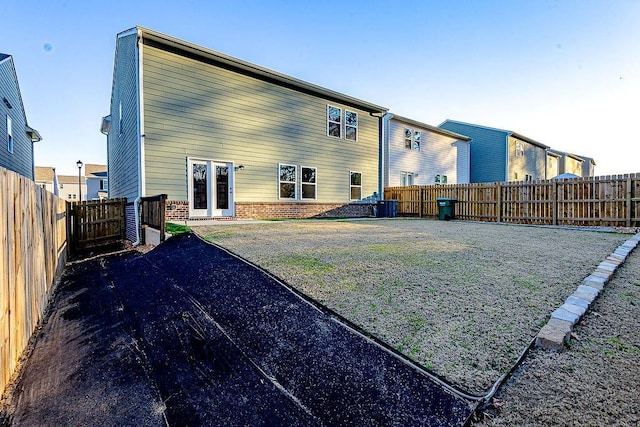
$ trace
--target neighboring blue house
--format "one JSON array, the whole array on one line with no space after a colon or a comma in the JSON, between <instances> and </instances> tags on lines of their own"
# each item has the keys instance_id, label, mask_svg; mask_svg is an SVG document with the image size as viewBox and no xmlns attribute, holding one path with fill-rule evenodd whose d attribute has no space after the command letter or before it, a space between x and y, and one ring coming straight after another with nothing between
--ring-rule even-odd
<instances>
[{"instance_id":1,"label":"neighboring blue house","mask_svg":"<svg viewBox=\"0 0 640 427\"><path fill-rule=\"evenodd\" d=\"M473 141L470 145L471 150L470 173L470 182L475 183L481 182L528 181L547 178L546 174L547 152L548 146L512 131L487 127L458 121L447 120L438 127L446 130L470 137Z\"/></svg>"},{"instance_id":2,"label":"neighboring blue house","mask_svg":"<svg viewBox=\"0 0 640 427\"><path fill-rule=\"evenodd\" d=\"M18 173L32 180L34 179L34 166L33 143L42 139L36 130L28 126L12 55L0 53L0 166Z\"/></svg>"}]
</instances>

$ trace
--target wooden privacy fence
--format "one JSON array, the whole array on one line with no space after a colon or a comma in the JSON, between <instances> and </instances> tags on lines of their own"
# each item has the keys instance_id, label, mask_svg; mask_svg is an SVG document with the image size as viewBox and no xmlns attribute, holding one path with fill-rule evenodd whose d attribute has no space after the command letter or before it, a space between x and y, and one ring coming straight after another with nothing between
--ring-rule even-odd
<instances>
[{"instance_id":1,"label":"wooden privacy fence","mask_svg":"<svg viewBox=\"0 0 640 427\"><path fill-rule=\"evenodd\" d=\"M398 214L402 216L438 217L437 198L444 197L456 199L455 214L457 218L468 220L534 224L592 226L617 226L636 227L640 226L640 174L621 175L526 182L508 182L400 187L385 188L384 198L398 200Z\"/></svg>"},{"instance_id":2,"label":"wooden privacy fence","mask_svg":"<svg viewBox=\"0 0 640 427\"><path fill-rule=\"evenodd\" d=\"M71 236L72 246L74 250L81 251L96 247L118 243L122 242L125 238L126 227L125 216L125 211L126 199L120 198L118 199L110 199L82 202L73 204L71 219Z\"/></svg>"},{"instance_id":3,"label":"wooden privacy fence","mask_svg":"<svg viewBox=\"0 0 640 427\"><path fill-rule=\"evenodd\" d=\"M167 197L166 193L159 195L141 198L141 226L148 226L159 230L160 234L160 240L161 242L165 240L165 204Z\"/></svg>"},{"instance_id":4,"label":"wooden privacy fence","mask_svg":"<svg viewBox=\"0 0 640 427\"><path fill-rule=\"evenodd\" d=\"M45 310L57 275L62 273L67 257L67 235L66 202L38 186L33 181L0 167L0 368L0 393L4 390L16 368L19 359Z\"/></svg>"}]
</instances>

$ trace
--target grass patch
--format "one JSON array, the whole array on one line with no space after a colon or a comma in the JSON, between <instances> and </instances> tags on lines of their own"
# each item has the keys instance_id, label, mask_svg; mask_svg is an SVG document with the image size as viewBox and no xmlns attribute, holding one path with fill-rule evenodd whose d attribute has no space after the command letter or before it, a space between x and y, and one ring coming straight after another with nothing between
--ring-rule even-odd
<instances>
[{"instance_id":1,"label":"grass patch","mask_svg":"<svg viewBox=\"0 0 640 427\"><path fill-rule=\"evenodd\" d=\"M323 273L331 271L336 268L332 265L324 263L316 257L302 254L291 254L280 258L282 259L280 260L285 264L291 267L298 268L307 273Z\"/></svg>"},{"instance_id":2,"label":"grass patch","mask_svg":"<svg viewBox=\"0 0 640 427\"><path fill-rule=\"evenodd\" d=\"M171 233L169 234L175 235L187 233L191 232L191 230L189 226L171 223L167 223L166 222L165 227L166 232Z\"/></svg>"}]
</instances>

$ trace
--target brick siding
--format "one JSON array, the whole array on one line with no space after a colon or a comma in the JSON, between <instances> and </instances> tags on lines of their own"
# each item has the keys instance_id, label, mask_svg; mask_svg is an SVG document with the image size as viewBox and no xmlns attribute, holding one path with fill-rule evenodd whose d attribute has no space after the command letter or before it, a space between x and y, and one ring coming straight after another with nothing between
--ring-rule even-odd
<instances>
[{"instance_id":1,"label":"brick siding","mask_svg":"<svg viewBox=\"0 0 640 427\"><path fill-rule=\"evenodd\" d=\"M235 202L235 219L261 219L284 218L311 218L315 217L319 218L340 217L365 217L372 216L374 212L373 208L373 204L363 203L350 204L328 203L302 203L280 202ZM165 212L167 221L179 221L203 219L210 219L208 218L189 218L189 207L187 201L167 201Z\"/></svg>"}]
</instances>

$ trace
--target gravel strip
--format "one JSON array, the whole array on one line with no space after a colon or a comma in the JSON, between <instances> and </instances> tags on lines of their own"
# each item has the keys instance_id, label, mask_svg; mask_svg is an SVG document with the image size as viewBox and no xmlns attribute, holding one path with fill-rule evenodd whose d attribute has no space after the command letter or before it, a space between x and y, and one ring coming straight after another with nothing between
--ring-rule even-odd
<instances>
[{"instance_id":1,"label":"gravel strip","mask_svg":"<svg viewBox=\"0 0 640 427\"><path fill-rule=\"evenodd\" d=\"M581 321L574 329L570 343L570 350L559 353L536 349L531 352L527 360L498 394L496 404L502 409L489 411L485 421L488 426L536 425L601 425L640 426L640 396L637 389L640 382L640 331L637 326L640 315L640 250L636 249L623 265Z\"/></svg>"},{"instance_id":2,"label":"gravel strip","mask_svg":"<svg viewBox=\"0 0 640 427\"><path fill-rule=\"evenodd\" d=\"M268 270L303 292L326 305L436 373L471 393L484 394L501 375L509 370L521 351L546 323L550 315L576 288L591 271L626 239L627 235L586 231L455 221L450 222L406 219L359 221L293 221L253 224L201 226L193 229L202 236L229 249Z\"/></svg>"}]
</instances>

